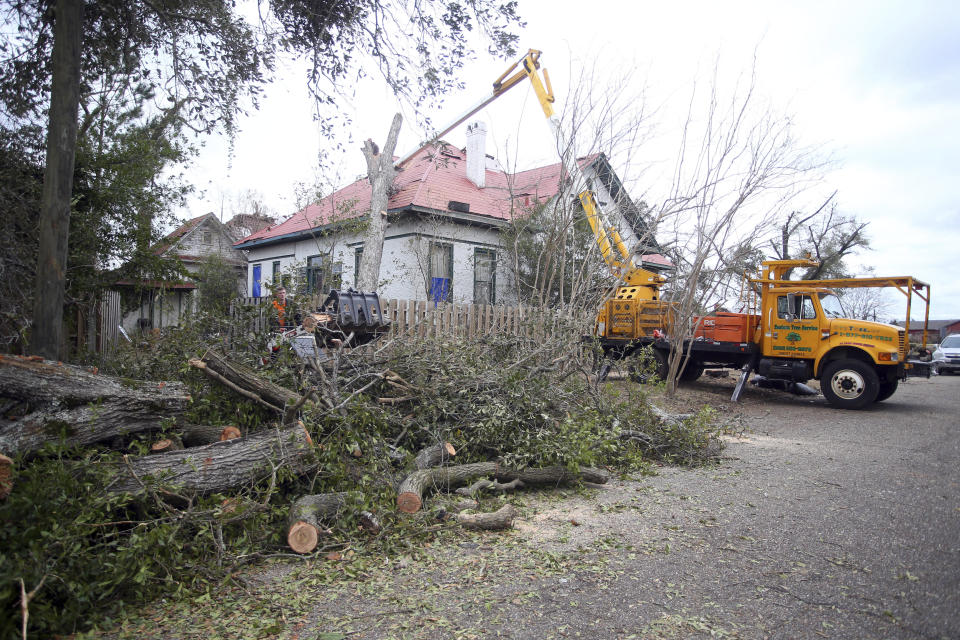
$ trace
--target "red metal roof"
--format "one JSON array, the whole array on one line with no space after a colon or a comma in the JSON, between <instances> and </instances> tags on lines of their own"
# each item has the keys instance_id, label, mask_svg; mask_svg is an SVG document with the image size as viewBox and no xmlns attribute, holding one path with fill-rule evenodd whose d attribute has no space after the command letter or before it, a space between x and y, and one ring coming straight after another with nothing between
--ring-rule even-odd
<instances>
[{"instance_id":1,"label":"red metal roof","mask_svg":"<svg viewBox=\"0 0 960 640\"><path fill-rule=\"evenodd\" d=\"M470 214L509 221L513 215L526 213L525 207L548 200L558 192L561 175L561 163L554 164L513 174L487 169L484 188L479 188L466 177L466 155L464 150L442 143L421 150L398 173L394 183L394 192L387 203L391 213L415 207L447 212L451 201L468 204ZM235 244L245 244L299 233L318 226L365 215L369 209L371 193L368 179L362 178L294 214L283 222L252 234ZM594 161L596 154L578 160L584 166Z\"/></svg>"}]
</instances>

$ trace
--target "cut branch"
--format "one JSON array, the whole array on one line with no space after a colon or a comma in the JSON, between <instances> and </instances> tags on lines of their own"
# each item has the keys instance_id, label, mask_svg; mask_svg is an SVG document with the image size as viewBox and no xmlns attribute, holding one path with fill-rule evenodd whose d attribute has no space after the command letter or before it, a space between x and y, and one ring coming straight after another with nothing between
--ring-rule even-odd
<instances>
[{"instance_id":1,"label":"cut branch","mask_svg":"<svg viewBox=\"0 0 960 640\"><path fill-rule=\"evenodd\" d=\"M479 513L475 514L461 513L456 516L457 522L466 529L477 530L502 530L510 528L514 519L517 515L517 509L508 503L496 511L487 513Z\"/></svg>"},{"instance_id":2,"label":"cut branch","mask_svg":"<svg viewBox=\"0 0 960 640\"><path fill-rule=\"evenodd\" d=\"M441 442L425 448L418 453L414 461L416 468L420 470L438 466L446 462L451 458L456 455L456 450L450 442Z\"/></svg>"},{"instance_id":3,"label":"cut branch","mask_svg":"<svg viewBox=\"0 0 960 640\"><path fill-rule=\"evenodd\" d=\"M126 468L118 468L117 479L107 488L114 493L134 492L154 484L167 488L181 487L189 492L208 493L232 489L270 477L275 469L288 468L299 474L306 473L314 467L311 458L312 448L308 434L300 426L290 429L265 431L248 436L188 449L128 460Z\"/></svg>"}]
</instances>

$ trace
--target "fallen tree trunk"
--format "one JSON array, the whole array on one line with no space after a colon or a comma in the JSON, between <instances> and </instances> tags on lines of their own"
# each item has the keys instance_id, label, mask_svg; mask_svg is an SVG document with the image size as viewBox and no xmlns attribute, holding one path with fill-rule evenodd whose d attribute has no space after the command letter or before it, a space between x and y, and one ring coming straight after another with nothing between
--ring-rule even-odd
<instances>
[{"instance_id":1,"label":"fallen tree trunk","mask_svg":"<svg viewBox=\"0 0 960 640\"><path fill-rule=\"evenodd\" d=\"M440 442L422 449L415 458L414 463L417 469L425 469L438 466L456 455L456 450L450 442Z\"/></svg>"},{"instance_id":2,"label":"fallen tree trunk","mask_svg":"<svg viewBox=\"0 0 960 640\"><path fill-rule=\"evenodd\" d=\"M316 549L322 534L330 533L321 523L339 516L350 501L356 501L360 495L355 492L341 492L303 496L297 499L291 506L288 517L287 543L296 553L309 553ZM363 529L374 534L380 531L381 525L374 515L366 510L358 513L360 525Z\"/></svg>"},{"instance_id":3,"label":"fallen tree trunk","mask_svg":"<svg viewBox=\"0 0 960 640\"><path fill-rule=\"evenodd\" d=\"M106 488L113 493L136 492L147 487L179 488L198 493L208 493L232 489L264 479L282 468L291 468L297 473L305 473L313 469L311 458L312 445L309 436L304 429L297 427L283 430L274 429L239 438L197 447L134 459L124 458L124 463L118 470L117 478Z\"/></svg>"},{"instance_id":4,"label":"fallen tree trunk","mask_svg":"<svg viewBox=\"0 0 960 640\"><path fill-rule=\"evenodd\" d=\"M287 404L295 404L301 400L298 394L282 386L266 380L258 375L251 369L238 363L231 361L221 354L210 350L200 359L193 358L189 360L190 366L201 370L211 378L244 396L282 414Z\"/></svg>"},{"instance_id":5,"label":"fallen tree trunk","mask_svg":"<svg viewBox=\"0 0 960 640\"><path fill-rule=\"evenodd\" d=\"M8 454L33 453L45 444L58 442L62 436L67 446L84 446L132 433L157 429L163 419L177 416L185 411L191 399L186 387L178 382L146 382L120 379L62 363L10 356L0 356L0 395L26 402L31 407L26 415L0 428L0 449Z\"/></svg>"},{"instance_id":6,"label":"fallen tree trunk","mask_svg":"<svg viewBox=\"0 0 960 640\"><path fill-rule=\"evenodd\" d=\"M582 481L597 484L606 484L611 476L605 470L589 467L581 467L576 473L563 466L553 466L541 468L531 468L520 470L514 470L502 468L498 469L495 475L497 480L504 481L520 480L524 485L549 485L558 486Z\"/></svg>"},{"instance_id":7,"label":"fallen tree trunk","mask_svg":"<svg viewBox=\"0 0 960 640\"><path fill-rule=\"evenodd\" d=\"M502 468L498 463L485 462L417 470L411 473L402 481L398 490L397 506L400 511L413 514L420 510L424 493L428 488L442 488L447 490L466 484L472 477L493 475L498 481L510 482L517 480L523 485L538 486L557 486L581 481L599 484L607 483L610 475L603 470L587 467L580 468L576 473L562 466L516 470Z\"/></svg>"},{"instance_id":8,"label":"fallen tree trunk","mask_svg":"<svg viewBox=\"0 0 960 640\"><path fill-rule=\"evenodd\" d=\"M477 530L502 530L510 528L514 519L517 515L517 510L513 505L507 504L496 511L487 513L481 513L471 514L461 513L456 516L457 522L466 529Z\"/></svg>"}]
</instances>

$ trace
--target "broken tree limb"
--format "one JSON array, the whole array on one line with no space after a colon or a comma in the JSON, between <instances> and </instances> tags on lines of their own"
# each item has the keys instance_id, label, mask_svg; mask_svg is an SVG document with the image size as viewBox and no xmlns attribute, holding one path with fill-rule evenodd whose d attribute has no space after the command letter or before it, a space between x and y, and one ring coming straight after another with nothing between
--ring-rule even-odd
<instances>
[{"instance_id":1,"label":"broken tree limb","mask_svg":"<svg viewBox=\"0 0 960 640\"><path fill-rule=\"evenodd\" d=\"M371 190L370 209L366 216L367 228L364 234L364 244L357 271L356 288L361 291L376 291L380 277L380 271L385 233L387 226L387 212L391 188L396 177L393 155L402 122L402 115L397 113L394 117L382 152L369 138L364 144L363 153L367 166L367 175Z\"/></svg>"},{"instance_id":2,"label":"broken tree limb","mask_svg":"<svg viewBox=\"0 0 960 640\"><path fill-rule=\"evenodd\" d=\"M251 369L241 364L232 361L216 351L208 350L201 359L192 358L188 363L193 367L201 370L208 376L238 393L282 414L287 404L295 404L301 399L299 394L267 380L258 375Z\"/></svg>"},{"instance_id":3,"label":"broken tree limb","mask_svg":"<svg viewBox=\"0 0 960 640\"><path fill-rule=\"evenodd\" d=\"M26 414L0 428L0 449L9 454L33 453L45 444L58 442L62 436L67 446L83 446L137 432L158 429L162 420L177 416L187 409L191 399L186 387L178 382L146 382L121 379L92 372L80 367L55 362L0 355L0 395L26 402L31 408Z\"/></svg>"},{"instance_id":4,"label":"broken tree limb","mask_svg":"<svg viewBox=\"0 0 960 640\"><path fill-rule=\"evenodd\" d=\"M525 486L519 478L514 478L513 480L505 483L483 479L478 480L468 487L463 487L456 489L455 493L466 496L473 496L479 492L487 489L501 491L507 491L522 488Z\"/></svg>"},{"instance_id":5,"label":"broken tree limb","mask_svg":"<svg viewBox=\"0 0 960 640\"><path fill-rule=\"evenodd\" d=\"M245 438L239 438L197 447L134 459L125 459L126 463L118 466L116 479L106 488L113 493L135 492L148 486L181 487L185 490L200 493L210 493L234 488L267 478L281 468L291 468L297 473L306 473L314 467L311 458L312 446L308 435L304 429L297 427L283 430L273 429L253 434Z\"/></svg>"},{"instance_id":6,"label":"broken tree limb","mask_svg":"<svg viewBox=\"0 0 960 640\"><path fill-rule=\"evenodd\" d=\"M513 505L507 504L496 511L487 513L477 513L473 514L465 513L461 513L456 516L457 522L466 529L477 530L502 530L510 528L514 519L517 515L517 510Z\"/></svg>"},{"instance_id":7,"label":"broken tree limb","mask_svg":"<svg viewBox=\"0 0 960 640\"><path fill-rule=\"evenodd\" d=\"M464 484L474 477L495 474L500 464L493 462L483 462L443 467L437 467L415 471L409 474L402 482L398 490L397 506L401 512L413 514L420 510L424 493L428 488L440 488L448 490Z\"/></svg>"},{"instance_id":8,"label":"broken tree limb","mask_svg":"<svg viewBox=\"0 0 960 640\"><path fill-rule=\"evenodd\" d=\"M411 473L403 480L398 490L397 505L400 511L413 514L420 510L425 491L431 488L449 490L467 483L471 478L479 476L493 476L499 481L508 482L518 480L522 485L539 486L558 486L582 481L598 484L603 484L609 481L609 474L602 470L585 466L574 472L562 466L516 470L503 468L498 463L485 462L417 470Z\"/></svg>"},{"instance_id":9,"label":"broken tree limb","mask_svg":"<svg viewBox=\"0 0 960 640\"><path fill-rule=\"evenodd\" d=\"M414 462L416 468L420 470L438 466L447 461L451 458L456 455L456 450L450 442L440 442L422 449L416 456Z\"/></svg>"}]
</instances>

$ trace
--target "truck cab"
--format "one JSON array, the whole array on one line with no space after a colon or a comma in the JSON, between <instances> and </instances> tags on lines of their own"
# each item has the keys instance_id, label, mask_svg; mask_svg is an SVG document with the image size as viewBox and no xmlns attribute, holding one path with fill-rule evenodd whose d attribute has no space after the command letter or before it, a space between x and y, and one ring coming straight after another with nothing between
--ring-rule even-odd
<instances>
[{"instance_id":1,"label":"truck cab","mask_svg":"<svg viewBox=\"0 0 960 640\"><path fill-rule=\"evenodd\" d=\"M821 391L832 405L844 408L859 408L891 397L904 373L906 347L904 330L889 324L845 318L837 296L828 288L811 286L803 281L780 281L763 287L757 342L761 346L756 372L767 377L803 382L812 378L820 381Z\"/></svg>"}]
</instances>

